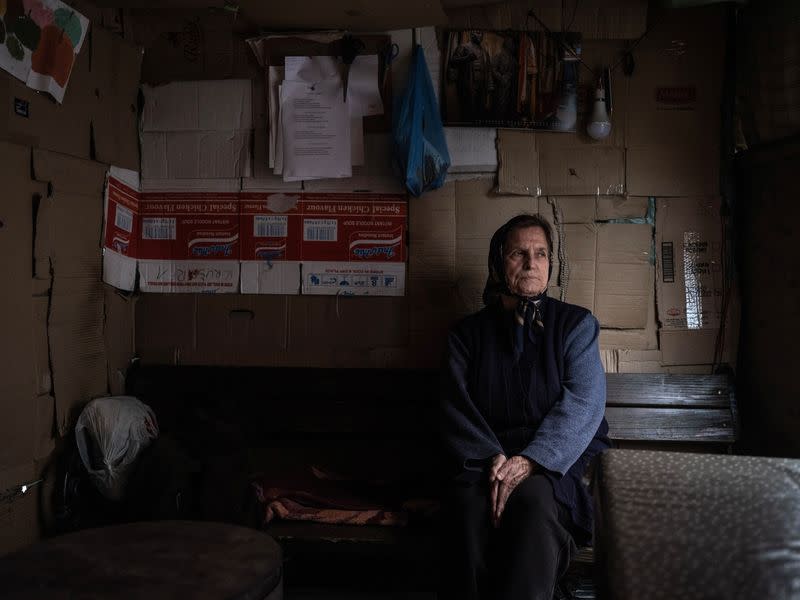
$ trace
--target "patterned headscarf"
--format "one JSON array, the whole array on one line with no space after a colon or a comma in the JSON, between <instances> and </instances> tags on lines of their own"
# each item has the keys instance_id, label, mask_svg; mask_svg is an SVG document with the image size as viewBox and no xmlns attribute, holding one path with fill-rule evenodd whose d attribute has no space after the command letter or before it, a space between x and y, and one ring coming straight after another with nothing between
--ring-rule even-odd
<instances>
[{"instance_id":1,"label":"patterned headscarf","mask_svg":"<svg viewBox=\"0 0 800 600\"><path fill-rule=\"evenodd\" d=\"M519 360L523 351L525 338L534 330L542 331L544 327L540 300L547 295L547 289L537 296L530 297L512 293L509 288L505 275L504 247L510 233L516 228L541 227L547 240L549 261L548 282L552 274L552 233L549 223L537 215L521 214L511 219L497 230L491 239L488 261L489 273L483 294L483 302L487 306L501 301L500 296L505 295L517 298L516 314L512 324L511 339L515 361Z\"/></svg>"},{"instance_id":2,"label":"patterned headscarf","mask_svg":"<svg viewBox=\"0 0 800 600\"><path fill-rule=\"evenodd\" d=\"M511 231L518 228L539 227L543 230L547 241L549 263L548 282L552 274L553 261L552 256L553 252L552 231L548 222L538 215L521 214L512 218L498 229L491 238L488 260L488 275L483 294L483 303L487 306L499 301L501 295L514 296L525 302L535 301L547 294L546 290L537 297L526 297L513 294L509 289L505 276L504 247Z\"/></svg>"}]
</instances>

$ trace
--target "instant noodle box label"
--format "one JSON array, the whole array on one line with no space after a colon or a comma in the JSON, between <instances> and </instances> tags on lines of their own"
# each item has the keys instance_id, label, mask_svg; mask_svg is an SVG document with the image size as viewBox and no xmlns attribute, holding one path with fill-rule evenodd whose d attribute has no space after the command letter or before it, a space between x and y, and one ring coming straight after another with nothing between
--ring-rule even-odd
<instances>
[{"instance_id":1,"label":"instant noodle box label","mask_svg":"<svg viewBox=\"0 0 800 600\"><path fill-rule=\"evenodd\" d=\"M265 294L289 294L404 295L407 252L407 200L404 194L321 194L274 192L203 192L179 193L141 192L110 176L107 191L104 280L117 287L133 289L137 268L142 291L175 292L235 292Z\"/></svg>"}]
</instances>

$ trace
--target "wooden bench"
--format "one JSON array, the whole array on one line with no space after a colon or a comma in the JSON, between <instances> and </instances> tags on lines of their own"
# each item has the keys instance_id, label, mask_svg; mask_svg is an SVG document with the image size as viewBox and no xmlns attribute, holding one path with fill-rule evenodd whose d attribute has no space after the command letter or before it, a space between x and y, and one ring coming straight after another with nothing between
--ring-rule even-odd
<instances>
[{"instance_id":1,"label":"wooden bench","mask_svg":"<svg viewBox=\"0 0 800 600\"><path fill-rule=\"evenodd\" d=\"M152 367L135 368L129 376L129 392L155 407L164 432L184 429L183 435L200 435L188 415L199 412L232 428L258 462L289 468L322 459L341 468L363 468L366 477L395 473L401 479L433 477L435 464L429 458L436 453L438 373L433 371L292 369L286 368ZM730 453L738 432L735 398L731 378L725 375L608 374L606 416L612 440L619 447ZM403 527L353 526L275 521L266 530L282 544L287 559L286 582L330 585L334 580L367 583L367 574L373 574L379 587L401 589L430 587L435 579L438 552L437 533L431 525ZM592 563L592 549L583 549L574 560L575 571L586 571Z\"/></svg>"}]
</instances>

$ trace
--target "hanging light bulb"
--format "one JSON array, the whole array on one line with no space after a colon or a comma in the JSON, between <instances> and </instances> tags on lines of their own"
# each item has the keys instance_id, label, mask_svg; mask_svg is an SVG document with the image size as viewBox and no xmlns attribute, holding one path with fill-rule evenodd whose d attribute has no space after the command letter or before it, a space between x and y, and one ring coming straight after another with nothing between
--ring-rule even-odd
<instances>
[{"instance_id":1,"label":"hanging light bulb","mask_svg":"<svg viewBox=\"0 0 800 600\"><path fill-rule=\"evenodd\" d=\"M595 94L595 98L591 115L587 127L587 132L589 136L596 140L601 140L607 138L611 131L611 122L606 107L606 94L601 80L598 84Z\"/></svg>"}]
</instances>

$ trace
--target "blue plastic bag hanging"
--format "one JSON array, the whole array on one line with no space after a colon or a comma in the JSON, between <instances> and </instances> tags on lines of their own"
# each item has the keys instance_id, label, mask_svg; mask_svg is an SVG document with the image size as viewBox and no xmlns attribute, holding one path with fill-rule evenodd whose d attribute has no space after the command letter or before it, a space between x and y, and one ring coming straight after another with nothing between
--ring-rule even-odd
<instances>
[{"instance_id":1,"label":"blue plastic bag hanging","mask_svg":"<svg viewBox=\"0 0 800 600\"><path fill-rule=\"evenodd\" d=\"M425 191L436 189L444 184L447 171L450 166L450 159L440 115L439 108L425 59L423 48L417 44L414 51L408 84L399 101L399 109L393 110L393 131L394 155L406 188L411 195L418 197Z\"/></svg>"}]
</instances>

